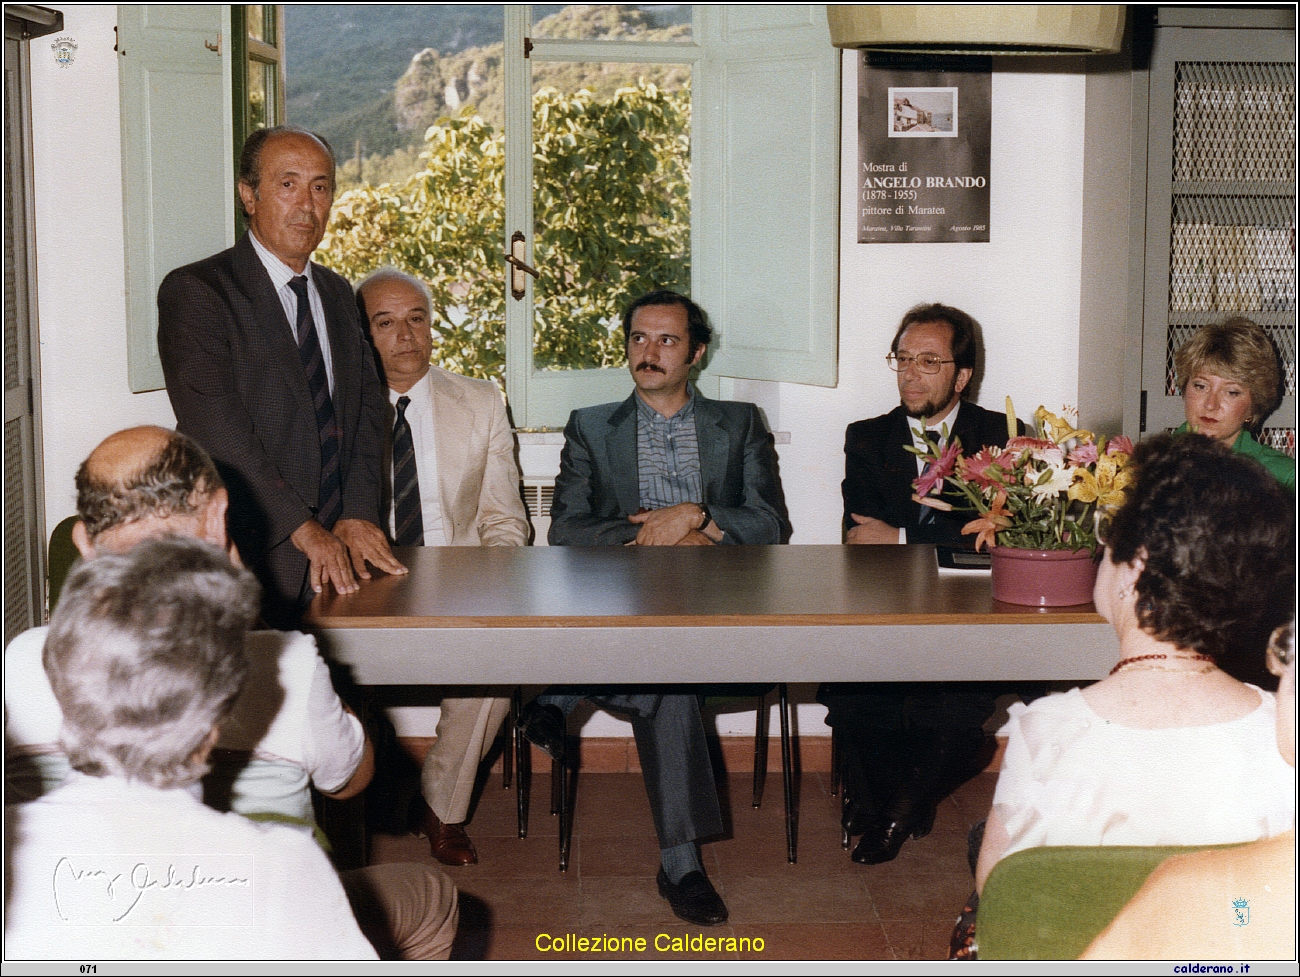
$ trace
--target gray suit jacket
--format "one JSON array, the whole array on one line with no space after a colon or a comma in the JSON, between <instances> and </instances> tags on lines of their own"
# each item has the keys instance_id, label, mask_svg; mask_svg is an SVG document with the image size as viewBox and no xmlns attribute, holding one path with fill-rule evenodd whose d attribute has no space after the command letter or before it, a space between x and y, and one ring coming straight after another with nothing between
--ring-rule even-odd
<instances>
[{"instance_id":1,"label":"gray suit jacket","mask_svg":"<svg viewBox=\"0 0 1300 977\"><path fill-rule=\"evenodd\" d=\"M314 408L298 350L273 285L246 234L234 248L169 273L159 288L159 352L178 429L194 438L214 458L230 493L230 531L243 557L264 586L264 609L277 624L293 620L292 608L311 595L306 583L307 560L288 537L314 514L319 492L320 450ZM343 518L361 518L380 525L381 458L387 405L349 283L333 272L315 264L312 271L324 308L334 372L332 400L339 428Z\"/></svg>"},{"instance_id":2,"label":"gray suit jacket","mask_svg":"<svg viewBox=\"0 0 1300 977\"><path fill-rule=\"evenodd\" d=\"M626 520L640 508L637 448L637 410L634 393L626 400L571 412L551 509L552 521L548 536L551 545L622 545L634 539L640 527ZM750 403L708 400L696 391L695 415L705 500L727 543L772 544L787 542L791 532L779 478L773 441L756 406Z\"/></svg>"}]
</instances>

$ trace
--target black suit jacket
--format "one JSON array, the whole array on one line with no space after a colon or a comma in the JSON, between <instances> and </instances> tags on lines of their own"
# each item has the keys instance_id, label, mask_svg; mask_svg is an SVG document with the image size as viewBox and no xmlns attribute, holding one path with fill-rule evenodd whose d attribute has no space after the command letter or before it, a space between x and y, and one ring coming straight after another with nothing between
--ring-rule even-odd
<instances>
[{"instance_id":1,"label":"black suit jacket","mask_svg":"<svg viewBox=\"0 0 1300 977\"><path fill-rule=\"evenodd\" d=\"M845 478L842 484L845 531L855 526L851 513L876 518L896 527L906 528L909 542L969 548L973 537L961 535L961 527L977 516L965 510L944 513L933 510L936 519L924 525L919 524L922 507L911 500L917 475L916 458L905 450L912 442L906 411L901 405L888 414L850 424L846 430L845 451ZM973 453L987 446L1003 447L1007 440L1006 414L989 411L969 402L962 402L951 436L960 439L964 453ZM1018 422L1018 430L1023 434L1024 426Z\"/></svg>"},{"instance_id":2,"label":"black suit jacket","mask_svg":"<svg viewBox=\"0 0 1300 977\"><path fill-rule=\"evenodd\" d=\"M159 288L159 351L178 430L194 438L214 459L231 495L230 532L245 560L263 582L265 609L281 619L310 596L306 575L308 560L289 540L291 534L314 515L318 500L320 473L319 438L308 383L291 328L265 269L246 234L232 249L171 272ZM380 523L381 459L386 402L349 282L328 269L313 264L311 272L324 307L334 375L332 400L340 432L342 516Z\"/></svg>"},{"instance_id":3,"label":"black suit jacket","mask_svg":"<svg viewBox=\"0 0 1300 977\"><path fill-rule=\"evenodd\" d=\"M566 427L560 472L554 490L548 539L551 545L619 545L634 539L640 527L626 520L640 508L637 448L637 409L634 392L627 400L573 411ZM756 406L750 403L707 400L696 390L695 415L705 501L727 541L742 544L774 544L788 541L790 528L778 474L773 441Z\"/></svg>"}]
</instances>

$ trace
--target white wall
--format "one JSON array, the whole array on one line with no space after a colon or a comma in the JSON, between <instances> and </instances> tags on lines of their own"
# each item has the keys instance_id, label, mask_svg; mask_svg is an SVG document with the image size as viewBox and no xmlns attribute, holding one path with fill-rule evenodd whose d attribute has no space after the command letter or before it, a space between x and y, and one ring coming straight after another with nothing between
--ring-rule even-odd
<instances>
[{"instance_id":1,"label":"white wall","mask_svg":"<svg viewBox=\"0 0 1300 977\"><path fill-rule=\"evenodd\" d=\"M787 384L735 383L735 396L760 402L774 426L790 433L790 443L779 450L782 478L794 530L793 543L839 543L842 512L843 431L850 422L887 412L899 403L895 380L883 361L902 313L917 303L938 301L964 309L982 324L987 365L978 402L999 411L1010 394L1023 420L1041 403L1052 409L1077 404L1080 304L1085 75L1081 74L993 73L989 244L856 244L855 212L857 155L856 56L845 52L841 133L841 212L839 386L833 389Z\"/></svg>"},{"instance_id":2,"label":"white wall","mask_svg":"<svg viewBox=\"0 0 1300 977\"><path fill-rule=\"evenodd\" d=\"M31 84L34 198L43 422L46 523L50 528L75 511L73 477L80 462L107 434L132 425L151 423L172 427L175 421L164 391L133 395L128 388L127 371L118 55L114 51L115 5L64 5L64 36L78 44L74 63L67 67L57 65L47 39L32 42Z\"/></svg>"}]
</instances>

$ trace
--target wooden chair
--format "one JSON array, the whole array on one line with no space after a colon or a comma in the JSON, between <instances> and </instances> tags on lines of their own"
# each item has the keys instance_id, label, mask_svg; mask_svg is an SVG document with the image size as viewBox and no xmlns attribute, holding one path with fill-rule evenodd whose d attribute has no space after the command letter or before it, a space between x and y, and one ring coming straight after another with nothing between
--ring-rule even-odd
<instances>
[{"instance_id":1,"label":"wooden chair","mask_svg":"<svg viewBox=\"0 0 1300 977\"><path fill-rule=\"evenodd\" d=\"M59 522L51 533L47 555L47 576L48 610L52 614L59 598L62 587L70 570L79 558L79 554L72 540L72 528L79 518L75 514Z\"/></svg>"}]
</instances>

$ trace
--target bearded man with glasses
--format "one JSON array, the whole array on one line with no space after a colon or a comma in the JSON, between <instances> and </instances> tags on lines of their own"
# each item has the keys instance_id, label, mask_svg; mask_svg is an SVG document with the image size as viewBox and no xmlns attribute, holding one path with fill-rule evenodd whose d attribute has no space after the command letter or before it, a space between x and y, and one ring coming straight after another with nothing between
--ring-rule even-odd
<instances>
[{"instance_id":1,"label":"bearded man with glasses","mask_svg":"<svg viewBox=\"0 0 1300 977\"><path fill-rule=\"evenodd\" d=\"M913 502L913 482L923 471L925 462L904 449L922 446L922 432L943 446L958 438L965 453L1007 443L1006 416L961 399L975 372L978 342L976 323L966 312L939 304L925 304L909 309L897 330L886 363L896 373L901 405L887 414L850 424L846 432L843 492L846 541L852 544L928 543L969 549L971 537L962 537L960 528L972 518L967 512L940 512ZM907 838L921 838L932 829L937 803L980 768L987 741L983 729L1003 688L966 683L879 683L858 685L822 685L817 698L828 707L827 723L836 729L844 762L845 807L843 824L846 836L863 836L852 854L854 862L873 865L894 859Z\"/></svg>"},{"instance_id":2,"label":"bearded man with glasses","mask_svg":"<svg viewBox=\"0 0 1300 977\"><path fill-rule=\"evenodd\" d=\"M914 502L912 482L922 473L924 463L904 448L923 444L920 433L923 425L931 440L946 444L952 437L960 440L964 452L970 455L987 446L1003 447L1007 439L1006 416L961 399L975 371L978 344L976 322L962 310L937 304L915 306L903 317L885 361L896 373L901 404L888 414L848 425L845 444L845 478L842 485L846 542L856 544L932 543L952 547L969 547L970 537L963 539L960 529L971 517L965 512L942 513Z\"/></svg>"}]
</instances>

